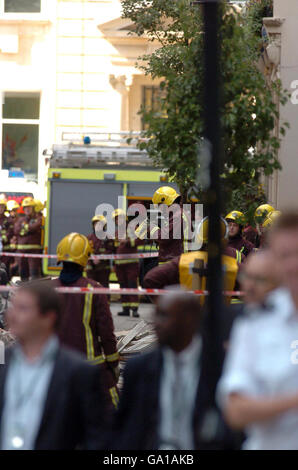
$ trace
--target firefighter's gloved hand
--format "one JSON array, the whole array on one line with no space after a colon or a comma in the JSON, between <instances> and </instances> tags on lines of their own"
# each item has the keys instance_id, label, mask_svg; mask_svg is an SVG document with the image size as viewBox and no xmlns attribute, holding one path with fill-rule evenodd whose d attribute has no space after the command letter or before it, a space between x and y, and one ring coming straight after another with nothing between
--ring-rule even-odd
<instances>
[{"instance_id":1,"label":"firefighter's gloved hand","mask_svg":"<svg viewBox=\"0 0 298 470\"><path fill-rule=\"evenodd\" d=\"M22 236L24 236L28 233L29 229L29 224L24 224L20 232L21 237Z\"/></svg>"}]
</instances>

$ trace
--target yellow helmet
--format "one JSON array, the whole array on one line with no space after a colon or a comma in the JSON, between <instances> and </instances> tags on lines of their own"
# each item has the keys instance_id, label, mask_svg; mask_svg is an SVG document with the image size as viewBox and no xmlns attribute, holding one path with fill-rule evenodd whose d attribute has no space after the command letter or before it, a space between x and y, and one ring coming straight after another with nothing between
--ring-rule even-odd
<instances>
[{"instance_id":1,"label":"yellow helmet","mask_svg":"<svg viewBox=\"0 0 298 470\"><path fill-rule=\"evenodd\" d=\"M270 205L268 204L262 204L264 205L260 205L255 211L255 219L257 223L262 223L269 213L270 213L276 210Z\"/></svg>"},{"instance_id":2,"label":"yellow helmet","mask_svg":"<svg viewBox=\"0 0 298 470\"><path fill-rule=\"evenodd\" d=\"M197 233L196 240L199 243L204 243L208 242L208 238L209 220L208 216L204 218L203 218L199 225L197 229ZM226 220L221 217L220 219L221 221L221 239L223 240L227 238L228 234L228 225L226 221Z\"/></svg>"},{"instance_id":3,"label":"yellow helmet","mask_svg":"<svg viewBox=\"0 0 298 470\"><path fill-rule=\"evenodd\" d=\"M23 208L26 207L35 207L35 202L33 198L31 197L28 197L24 198L22 202L22 206Z\"/></svg>"},{"instance_id":4,"label":"yellow helmet","mask_svg":"<svg viewBox=\"0 0 298 470\"><path fill-rule=\"evenodd\" d=\"M126 217L126 213L123 209L117 208L119 209L114 210L112 214L112 218L114 219L119 216L122 215Z\"/></svg>"},{"instance_id":5,"label":"yellow helmet","mask_svg":"<svg viewBox=\"0 0 298 470\"><path fill-rule=\"evenodd\" d=\"M153 204L166 204L167 206L171 206L180 195L174 188L167 186L163 186L158 189L154 194L152 200Z\"/></svg>"},{"instance_id":6,"label":"yellow helmet","mask_svg":"<svg viewBox=\"0 0 298 470\"><path fill-rule=\"evenodd\" d=\"M41 212L44 208L44 204L39 200L36 199L34 200L35 204L35 211L36 213Z\"/></svg>"},{"instance_id":7,"label":"yellow helmet","mask_svg":"<svg viewBox=\"0 0 298 470\"><path fill-rule=\"evenodd\" d=\"M92 252L92 249L88 240L86 236L78 233L70 233L61 240L57 246L57 256L58 262L66 261L75 263L81 265L82 267L86 267L89 258Z\"/></svg>"},{"instance_id":8,"label":"yellow helmet","mask_svg":"<svg viewBox=\"0 0 298 470\"><path fill-rule=\"evenodd\" d=\"M18 201L13 200L9 200L7 203L7 209L10 213L10 211L19 209L20 205L16 202Z\"/></svg>"},{"instance_id":9,"label":"yellow helmet","mask_svg":"<svg viewBox=\"0 0 298 470\"><path fill-rule=\"evenodd\" d=\"M234 221L234 222L240 224L238 225L243 225L244 223L244 214L240 211L234 210L236 211L232 211L226 215L225 220L229 220Z\"/></svg>"},{"instance_id":10,"label":"yellow helmet","mask_svg":"<svg viewBox=\"0 0 298 470\"><path fill-rule=\"evenodd\" d=\"M276 221L281 215L281 212L277 210L270 212L267 216L263 224L263 227L268 229L272 227Z\"/></svg>"},{"instance_id":11,"label":"yellow helmet","mask_svg":"<svg viewBox=\"0 0 298 470\"><path fill-rule=\"evenodd\" d=\"M107 220L105 216L103 215L95 215L92 219L92 223L98 222L99 221L103 221L105 225L106 223L107 225Z\"/></svg>"},{"instance_id":12,"label":"yellow helmet","mask_svg":"<svg viewBox=\"0 0 298 470\"><path fill-rule=\"evenodd\" d=\"M7 200L4 195L0 195L0 205L5 205L6 208L7 206Z\"/></svg>"}]
</instances>

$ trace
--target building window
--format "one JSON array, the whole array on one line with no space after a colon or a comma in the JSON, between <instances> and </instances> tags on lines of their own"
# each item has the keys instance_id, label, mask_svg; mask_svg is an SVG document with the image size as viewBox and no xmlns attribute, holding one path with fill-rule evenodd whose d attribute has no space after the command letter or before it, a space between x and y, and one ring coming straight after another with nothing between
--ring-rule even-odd
<instances>
[{"instance_id":1,"label":"building window","mask_svg":"<svg viewBox=\"0 0 298 470\"><path fill-rule=\"evenodd\" d=\"M158 110L160 106L159 99L161 95L161 92L160 87L156 86L143 86L143 97L142 104L146 111L152 111L150 110L156 111ZM142 121L142 126L143 130L146 129L147 125L145 124L143 120Z\"/></svg>"},{"instance_id":2,"label":"building window","mask_svg":"<svg viewBox=\"0 0 298 470\"><path fill-rule=\"evenodd\" d=\"M4 100L2 118L2 168L9 170L12 168L21 168L29 178L36 179L38 172L39 134L40 93L14 93L8 92L4 94Z\"/></svg>"},{"instance_id":3,"label":"building window","mask_svg":"<svg viewBox=\"0 0 298 470\"><path fill-rule=\"evenodd\" d=\"M41 11L41 0L4 0L4 12L7 13L40 13Z\"/></svg>"}]
</instances>

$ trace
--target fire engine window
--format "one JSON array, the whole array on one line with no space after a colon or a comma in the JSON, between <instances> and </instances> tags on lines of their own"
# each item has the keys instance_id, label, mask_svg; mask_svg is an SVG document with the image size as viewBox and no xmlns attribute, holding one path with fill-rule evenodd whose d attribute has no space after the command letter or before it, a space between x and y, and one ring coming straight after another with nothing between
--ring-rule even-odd
<instances>
[{"instance_id":1,"label":"fire engine window","mask_svg":"<svg viewBox=\"0 0 298 470\"><path fill-rule=\"evenodd\" d=\"M3 108L3 119L39 119L40 107L40 93L5 93L5 98Z\"/></svg>"},{"instance_id":2,"label":"fire engine window","mask_svg":"<svg viewBox=\"0 0 298 470\"><path fill-rule=\"evenodd\" d=\"M2 129L2 156L3 162L2 164L3 168L9 170L14 167L22 169L29 176L35 179L37 175L38 163L38 152L39 130L39 125L19 124L3 124Z\"/></svg>"},{"instance_id":3,"label":"fire engine window","mask_svg":"<svg viewBox=\"0 0 298 470\"><path fill-rule=\"evenodd\" d=\"M6 13L10 12L17 13L21 12L28 13L40 13L41 11L41 0L5 0L4 3L4 12Z\"/></svg>"}]
</instances>

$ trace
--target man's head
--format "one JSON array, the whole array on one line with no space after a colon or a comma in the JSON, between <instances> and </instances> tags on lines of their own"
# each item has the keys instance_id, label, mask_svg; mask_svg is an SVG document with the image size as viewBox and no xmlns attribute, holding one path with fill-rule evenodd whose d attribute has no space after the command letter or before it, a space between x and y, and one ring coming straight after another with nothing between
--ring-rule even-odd
<instances>
[{"instance_id":1,"label":"man's head","mask_svg":"<svg viewBox=\"0 0 298 470\"><path fill-rule=\"evenodd\" d=\"M278 287L279 283L279 278L272 252L268 250L261 250L250 255L242 266L242 270L239 276L241 284L241 288L244 292L244 299L247 304L261 304L269 292Z\"/></svg>"},{"instance_id":2,"label":"man's head","mask_svg":"<svg viewBox=\"0 0 298 470\"><path fill-rule=\"evenodd\" d=\"M229 237L229 238L233 238L239 234L241 230L241 229L240 225L233 221L228 221Z\"/></svg>"},{"instance_id":3,"label":"man's head","mask_svg":"<svg viewBox=\"0 0 298 470\"><path fill-rule=\"evenodd\" d=\"M244 214L237 210L233 210L235 211L230 212L225 218L228 224L229 236L229 238L233 238L235 237L242 232L242 230L244 222Z\"/></svg>"},{"instance_id":4,"label":"man's head","mask_svg":"<svg viewBox=\"0 0 298 470\"><path fill-rule=\"evenodd\" d=\"M7 320L8 326L11 332L21 343L31 341L40 338L47 337L54 333L57 327L60 314L60 299L58 294L49 283L42 281L36 281L23 286L17 289L13 295L11 305L7 312Z\"/></svg>"},{"instance_id":5,"label":"man's head","mask_svg":"<svg viewBox=\"0 0 298 470\"><path fill-rule=\"evenodd\" d=\"M294 293L296 293L298 288L298 212L287 212L289 213L284 213L278 218L268 234L268 242L273 254L281 277L282 283Z\"/></svg>"},{"instance_id":6,"label":"man's head","mask_svg":"<svg viewBox=\"0 0 298 470\"><path fill-rule=\"evenodd\" d=\"M26 216L32 215L33 213L33 207L27 206L23 208L23 210Z\"/></svg>"},{"instance_id":7,"label":"man's head","mask_svg":"<svg viewBox=\"0 0 298 470\"><path fill-rule=\"evenodd\" d=\"M178 289L180 290L160 297L156 305L155 320L155 327L159 343L163 346L168 346L176 352L179 352L186 348L191 342L195 334L198 333L201 326L202 317L200 304L198 298L194 295Z\"/></svg>"}]
</instances>

